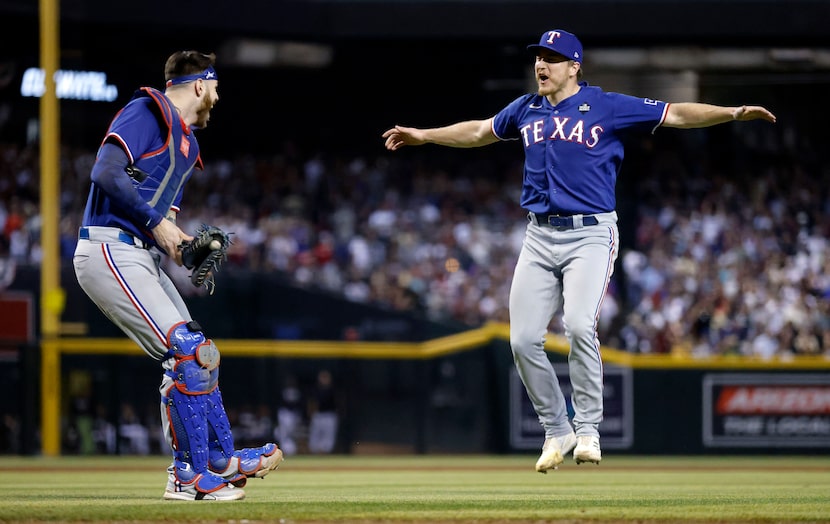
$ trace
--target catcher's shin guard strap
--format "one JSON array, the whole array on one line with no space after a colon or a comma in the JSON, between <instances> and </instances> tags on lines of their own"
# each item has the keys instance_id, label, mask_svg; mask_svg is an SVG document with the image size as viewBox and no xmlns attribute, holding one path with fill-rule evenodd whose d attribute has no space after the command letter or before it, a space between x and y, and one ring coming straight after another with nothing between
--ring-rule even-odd
<instances>
[{"instance_id":1,"label":"catcher's shin guard strap","mask_svg":"<svg viewBox=\"0 0 830 524\"><path fill-rule=\"evenodd\" d=\"M209 439L208 414L210 407L207 395L191 395L180 392L176 387L170 387L162 398L166 407L165 411L171 432L174 457L179 460L190 464L196 473L207 472Z\"/></svg>"}]
</instances>

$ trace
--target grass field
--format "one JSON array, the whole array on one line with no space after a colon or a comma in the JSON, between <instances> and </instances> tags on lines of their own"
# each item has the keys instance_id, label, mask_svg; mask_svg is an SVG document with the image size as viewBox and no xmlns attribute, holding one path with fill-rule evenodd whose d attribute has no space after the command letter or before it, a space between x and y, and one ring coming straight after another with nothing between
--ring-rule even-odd
<instances>
[{"instance_id":1,"label":"grass field","mask_svg":"<svg viewBox=\"0 0 830 524\"><path fill-rule=\"evenodd\" d=\"M564 463L559 470L542 476L533 470L536 456L290 456L280 468L266 478L249 480L244 501L195 503L163 501L161 497L166 480L167 457L82 458L0 457L0 522L72 521L77 522L273 522L286 523L345 521L367 523L390 522L533 522L571 523L582 522L830 522L830 457L661 457L605 456L602 465Z\"/></svg>"}]
</instances>

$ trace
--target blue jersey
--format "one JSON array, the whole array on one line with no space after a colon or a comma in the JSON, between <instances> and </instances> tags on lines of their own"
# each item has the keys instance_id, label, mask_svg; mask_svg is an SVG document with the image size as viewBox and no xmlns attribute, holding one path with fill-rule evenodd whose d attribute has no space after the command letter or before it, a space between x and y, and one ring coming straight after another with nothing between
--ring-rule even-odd
<instances>
[{"instance_id":1,"label":"blue jersey","mask_svg":"<svg viewBox=\"0 0 830 524\"><path fill-rule=\"evenodd\" d=\"M149 244L156 245L151 230L170 210L178 212L182 196L182 188L191 175L194 168L202 168L198 142L192 130L184 124L169 99L160 91L150 88L142 88L136 92L132 99L114 118L102 143L117 143L126 153L132 166L140 170L141 176L131 176L132 189L140 196L141 205L126 210L117 203L130 200L108 194L94 182L91 187L82 225L116 227L132 234Z\"/></svg>"},{"instance_id":2,"label":"blue jersey","mask_svg":"<svg viewBox=\"0 0 830 524\"><path fill-rule=\"evenodd\" d=\"M630 131L653 132L664 121L668 107L665 102L602 91L599 87L588 86L584 81L577 93L553 107L545 97L534 94L527 94L516 99L497 114L493 122L493 133L501 140L521 140L525 150L525 160L521 201L522 207L534 213L567 215L604 213L614 211L616 206L615 185L624 156L623 137Z\"/></svg>"}]
</instances>

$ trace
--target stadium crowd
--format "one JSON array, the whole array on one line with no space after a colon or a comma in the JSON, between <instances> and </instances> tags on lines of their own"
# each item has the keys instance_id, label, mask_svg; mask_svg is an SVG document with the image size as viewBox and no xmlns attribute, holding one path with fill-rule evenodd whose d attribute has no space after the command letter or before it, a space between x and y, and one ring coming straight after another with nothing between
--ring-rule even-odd
<instances>
[{"instance_id":1,"label":"stadium crowd","mask_svg":"<svg viewBox=\"0 0 830 524\"><path fill-rule=\"evenodd\" d=\"M786 123L776 126L691 132L682 137L663 130L630 148L618 189L623 247L601 316L600 333L603 344L641 353L681 352L697 356L732 354L767 358L803 354L830 354L830 274L828 164L822 161L816 147ZM349 300L420 313L435 319L450 319L473 327L488 321L506 322L510 279L527 220L518 203L521 176L520 153L511 145L498 146L495 153L427 150L391 156L385 154L378 148L365 156L306 151L294 142L284 142L271 155L241 155L226 159L206 158L206 170L189 183L179 223L186 232L207 221L235 234L226 268L285 273L299 286L316 286L345 295ZM33 148L0 144L0 224L5 265L40 263L37 155ZM61 157L61 254L68 260L72 253L95 152L65 149ZM173 266L169 272L183 282L187 274ZM183 284L184 292L199 292Z\"/></svg>"}]
</instances>

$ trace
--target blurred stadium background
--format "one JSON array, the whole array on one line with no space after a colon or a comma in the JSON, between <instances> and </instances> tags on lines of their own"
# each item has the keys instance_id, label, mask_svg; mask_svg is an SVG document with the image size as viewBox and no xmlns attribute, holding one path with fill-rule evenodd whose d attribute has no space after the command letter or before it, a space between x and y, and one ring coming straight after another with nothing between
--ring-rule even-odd
<instances>
[{"instance_id":1,"label":"blurred stadium background","mask_svg":"<svg viewBox=\"0 0 830 524\"><path fill-rule=\"evenodd\" d=\"M515 453L536 451L543 437L513 370L505 334L507 288L524 219L515 201L521 174L521 152L507 144L471 151L424 148L387 155L379 135L393 124L429 126L491 115L531 86L525 46L546 29L563 27L579 35L586 49L586 80L610 90L672 101L763 104L777 114L779 123L681 132L662 130L629 146L618 189L622 249L601 327L607 365L603 447L613 454L826 453L830 445L830 203L825 96L830 83L829 3L820 0L423 1L320 0L183 3L146 1L125 8L117 2L69 0L60 1L59 68L64 74L60 113L59 256L55 270L65 295L57 339L41 336L42 206L40 200L39 6L33 0L0 0L0 217L2 224L0 316L0 454L158 454L157 365L124 340L76 287L70 261L94 152L114 112L142 85L161 86L163 61L174 50L186 48L217 52L222 97L200 138L207 169L185 192L184 225L211 221L237 233L237 244L211 298L182 284L193 313L224 352L222 389L240 441L294 440L297 453ZM339 423L332 448L313 446L312 418L321 403L335 410ZM552 335L550 359L564 365L563 343ZM332 377L334 395L319 392L317 380L323 370Z\"/></svg>"}]
</instances>

